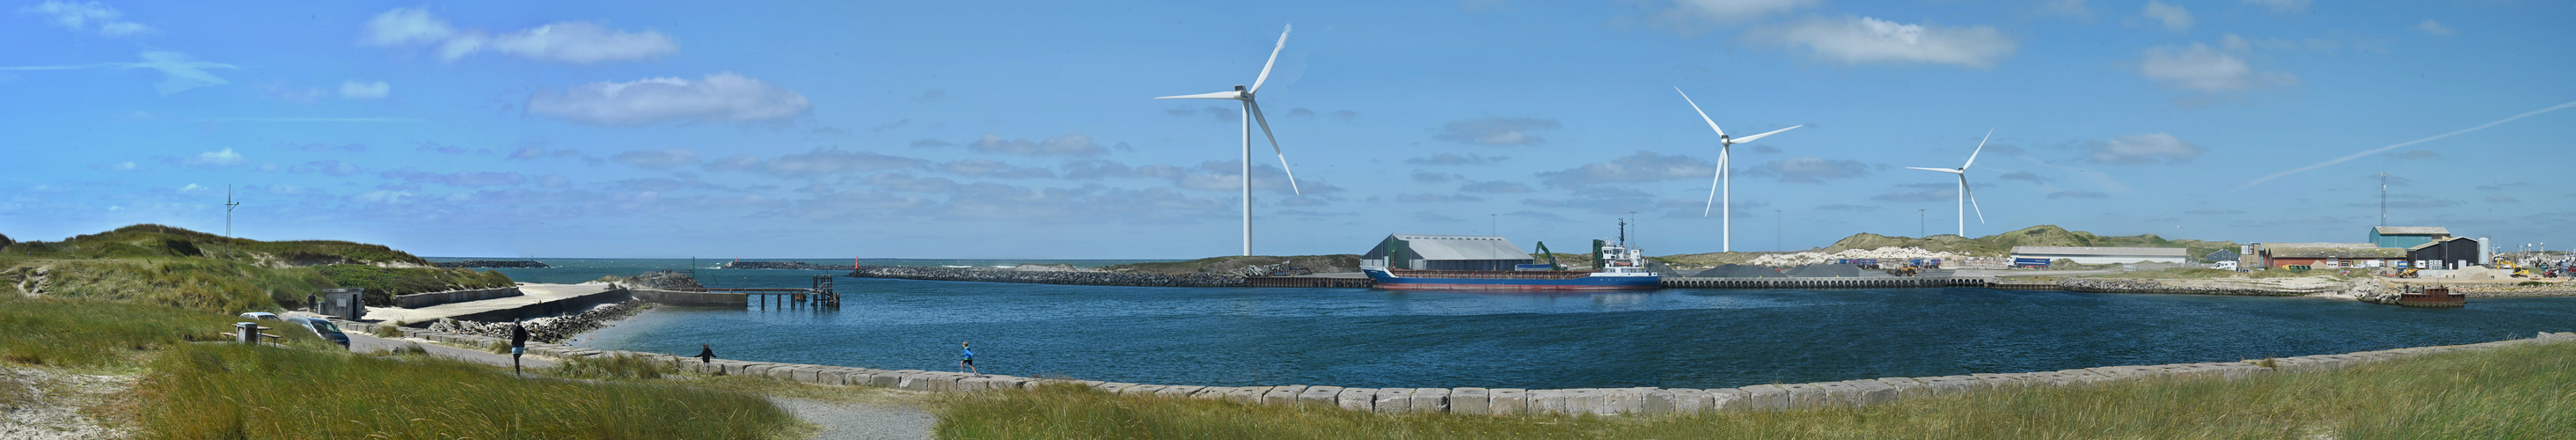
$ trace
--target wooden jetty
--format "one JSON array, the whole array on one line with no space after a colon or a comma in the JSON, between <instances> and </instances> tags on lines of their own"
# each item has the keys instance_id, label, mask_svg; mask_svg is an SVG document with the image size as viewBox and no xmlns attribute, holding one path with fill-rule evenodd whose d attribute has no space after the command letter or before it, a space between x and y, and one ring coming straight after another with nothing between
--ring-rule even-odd
<instances>
[{"instance_id":1,"label":"wooden jetty","mask_svg":"<svg viewBox=\"0 0 2576 440\"><path fill-rule=\"evenodd\" d=\"M659 289L678 292L693 293L731 294L742 295L741 304L763 309L776 308L839 308L841 297L834 287L833 275L816 275L810 288L681 288Z\"/></svg>"}]
</instances>

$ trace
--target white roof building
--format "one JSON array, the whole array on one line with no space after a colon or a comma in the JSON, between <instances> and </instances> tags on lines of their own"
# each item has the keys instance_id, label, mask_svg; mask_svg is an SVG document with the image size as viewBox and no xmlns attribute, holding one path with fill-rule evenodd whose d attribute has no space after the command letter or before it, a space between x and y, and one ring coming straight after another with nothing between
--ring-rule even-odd
<instances>
[{"instance_id":1,"label":"white roof building","mask_svg":"<svg viewBox=\"0 0 2576 440\"><path fill-rule=\"evenodd\" d=\"M1512 270L1515 265L1531 263L1531 255L1503 237L1405 234L1392 234L1361 257L1370 260L1390 259L1388 266L1396 268L1427 270Z\"/></svg>"}]
</instances>

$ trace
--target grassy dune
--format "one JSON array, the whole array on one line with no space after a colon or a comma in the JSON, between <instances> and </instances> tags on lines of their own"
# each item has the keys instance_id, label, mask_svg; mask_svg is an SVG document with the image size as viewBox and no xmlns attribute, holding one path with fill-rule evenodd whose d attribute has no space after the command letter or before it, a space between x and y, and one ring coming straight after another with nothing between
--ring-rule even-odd
<instances>
[{"instance_id":1,"label":"grassy dune","mask_svg":"<svg viewBox=\"0 0 2576 440\"><path fill-rule=\"evenodd\" d=\"M391 305L391 296L445 290L513 286L513 281L498 272L465 269L389 268L377 265L426 265L426 260L382 246L335 241L263 241L232 239L184 229L145 224L51 242L22 242L0 245L0 286L0 293L15 292L48 296L104 299L158 304L214 312L271 311L302 306L306 296L322 289L349 287L367 288L366 301L371 306Z\"/></svg>"},{"instance_id":2,"label":"grassy dune","mask_svg":"<svg viewBox=\"0 0 2576 440\"><path fill-rule=\"evenodd\" d=\"M2433 355L2365 365L2332 372L2270 374L2242 380L2154 380L2081 387L2033 387L1904 400L1872 407L1654 417L1536 416L1481 416L1438 414L1373 414L1310 406L1280 407L1204 400L1112 395L1077 386L1056 386L1029 392L962 394L945 397L937 433L944 438L1888 438L2538 438L2563 437L2576 422L2576 362L2576 343Z\"/></svg>"},{"instance_id":3,"label":"grassy dune","mask_svg":"<svg viewBox=\"0 0 2576 440\"><path fill-rule=\"evenodd\" d=\"M240 438L573 438L604 439L719 438L789 438L805 432L799 420L756 395L676 386L517 377L492 367L424 357L389 358L225 344L183 346L158 358L140 392L155 403L141 414L142 427L156 437L221 439Z\"/></svg>"}]
</instances>

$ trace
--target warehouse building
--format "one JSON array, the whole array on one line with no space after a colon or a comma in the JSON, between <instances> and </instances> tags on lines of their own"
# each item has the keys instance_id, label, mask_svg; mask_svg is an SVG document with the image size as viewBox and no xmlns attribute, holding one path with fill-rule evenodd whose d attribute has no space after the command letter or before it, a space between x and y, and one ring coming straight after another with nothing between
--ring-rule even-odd
<instances>
[{"instance_id":1,"label":"warehouse building","mask_svg":"<svg viewBox=\"0 0 2576 440\"><path fill-rule=\"evenodd\" d=\"M2190 258L2188 249L2180 248L2089 247L2016 246L2012 252L2015 259L2033 258L2051 261L2066 259L2082 264L2155 263L2184 263Z\"/></svg>"},{"instance_id":2,"label":"warehouse building","mask_svg":"<svg viewBox=\"0 0 2576 440\"><path fill-rule=\"evenodd\" d=\"M2472 265L2484 266L2489 264L2488 257L2483 245L2479 240L2463 237L2446 237L2438 240L2421 244L2404 250L2405 259L2423 269L2439 270L2444 269L2459 269Z\"/></svg>"},{"instance_id":3,"label":"warehouse building","mask_svg":"<svg viewBox=\"0 0 2576 440\"><path fill-rule=\"evenodd\" d=\"M2451 237L2451 233L2444 227L2399 227L2381 226L2372 228L2369 234L2369 241L2376 247L2406 249Z\"/></svg>"},{"instance_id":4,"label":"warehouse building","mask_svg":"<svg viewBox=\"0 0 2576 440\"><path fill-rule=\"evenodd\" d=\"M2394 267L2407 259L2405 249L2372 247L2293 247L2268 244L2259 249L2266 267L2285 268L2292 266L2307 266L2313 268L2365 267Z\"/></svg>"},{"instance_id":5,"label":"warehouse building","mask_svg":"<svg viewBox=\"0 0 2576 440\"><path fill-rule=\"evenodd\" d=\"M1381 260L1386 267L1401 269L1428 270L1480 270L1503 271L1514 270L1516 265L1532 263L1532 256L1505 238L1489 236L1466 236L1395 234L1389 236L1361 257L1365 260Z\"/></svg>"}]
</instances>

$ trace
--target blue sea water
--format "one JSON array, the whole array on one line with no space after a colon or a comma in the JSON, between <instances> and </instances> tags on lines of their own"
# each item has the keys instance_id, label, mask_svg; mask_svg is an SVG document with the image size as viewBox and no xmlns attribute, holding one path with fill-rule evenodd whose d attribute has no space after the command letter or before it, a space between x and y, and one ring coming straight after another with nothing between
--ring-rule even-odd
<instances>
[{"instance_id":1,"label":"blue sea water","mask_svg":"<svg viewBox=\"0 0 2576 440\"><path fill-rule=\"evenodd\" d=\"M959 341L973 341L982 372L1128 382L1230 386L1309 384L1363 387L1466 387L1567 388L1621 387L1724 388L1744 385L2233 360L2481 342L2576 329L2576 298L2478 299L2461 309L2404 308L2330 299L2113 294L1980 289L1732 290L1669 289L1655 292L1566 294L1411 292L1364 289L1106 287L837 278L846 300L840 310L662 307L579 339L585 347L686 354L709 342L721 358L895 369L954 370ZM578 282L616 271L641 272L667 260L547 260L559 269L501 269L524 282ZM801 287L823 271L699 269L701 280L723 287ZM1010 262L966 261L980 267Z\"/></svg>"}]
</instances>

